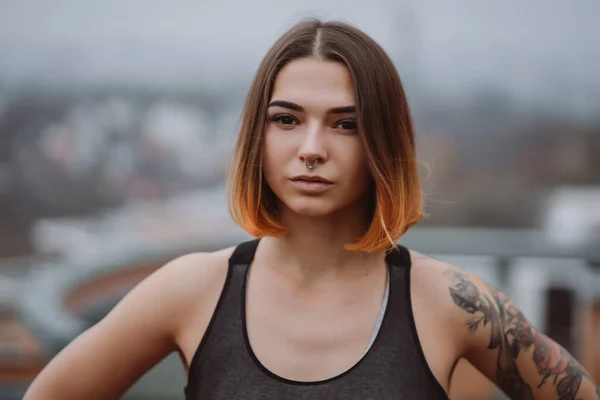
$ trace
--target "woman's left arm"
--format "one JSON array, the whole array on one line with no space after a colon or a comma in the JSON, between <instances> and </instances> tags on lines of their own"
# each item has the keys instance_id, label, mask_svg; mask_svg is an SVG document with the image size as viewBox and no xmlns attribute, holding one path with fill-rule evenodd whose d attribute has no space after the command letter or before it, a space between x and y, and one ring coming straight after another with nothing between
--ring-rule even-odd
<instances>
[{"instance_id":1,"label":"woman's left arm","mask_svg":"<svg viewBox=\"0 0 600 400\"><path fill-rule=\"evenodd\" d=\"M444 273L448 281L448 294L459 311L455 314L459 319L458 323L464 324L464 357L472 364L492 380L512 399L600 400L600 390L584 368L561 346L536 329L509 298L503 292L466 271L455 267L449 267Z\"/></svg>"}]
</instances>

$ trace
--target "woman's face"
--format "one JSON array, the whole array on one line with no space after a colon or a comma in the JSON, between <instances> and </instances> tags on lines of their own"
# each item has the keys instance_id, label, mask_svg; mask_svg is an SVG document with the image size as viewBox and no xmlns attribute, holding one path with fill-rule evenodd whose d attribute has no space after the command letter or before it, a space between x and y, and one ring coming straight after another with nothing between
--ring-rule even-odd
<instances>
[{"instance_id":1,"label":"woman's face","mask_svg":"<svg viewBox=\"0 0 600 400\"><path fill-rule=\"evenodd\" d=\"M313 58L304 58L290 62L277 75L268 109L268 123L265 128L264 157L264 173L267 182L284 207L297 214L316 217L325 216L361 203L371 181L366 155L356 124L355 101L354 91L349 71L343 64L330 61L320 61ZM311 169L307 168L306 163L317 166ZM326 182L309 182L310 178Z\"/></svg>"}]
</instances>

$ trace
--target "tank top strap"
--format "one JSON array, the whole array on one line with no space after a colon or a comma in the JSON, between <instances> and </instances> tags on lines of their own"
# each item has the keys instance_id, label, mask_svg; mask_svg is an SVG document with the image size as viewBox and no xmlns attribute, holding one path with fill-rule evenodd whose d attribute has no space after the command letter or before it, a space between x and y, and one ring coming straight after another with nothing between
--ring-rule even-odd
<instances>
[{"instance_id":1,"label":"tank top strap","mask_svg":"<svg viewBox=\"0 0 600 400\"><path fill-rule=\"evenodd\" d=\"M235 249L231 255L229 259L229 266L231 267L237 265L249 265L253 261L260 238L246 241L239 244Z\"/></svg>"},{"instance_id":2,"label":"tank top strap","mask_svg":"<svg viewBox=\"0 0 600 400\"><path fill-rule=\"evenodd\" d=\"M387 252L386 261L389 266L400 267L405 267L410 268L411 264L411 259L409 250L405 247L399 244L398 244L393 248Z\"/></svg>"}]
</instances>

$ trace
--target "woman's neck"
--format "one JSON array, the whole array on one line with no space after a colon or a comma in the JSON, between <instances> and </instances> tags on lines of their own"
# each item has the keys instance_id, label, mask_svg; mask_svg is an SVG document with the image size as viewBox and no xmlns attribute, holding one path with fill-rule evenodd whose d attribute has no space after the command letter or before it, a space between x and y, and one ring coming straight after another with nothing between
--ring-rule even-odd
<instances>
[{"instance_id":1,"label":"woman's neck","mask_svg":"<svg viewBox=\"0 0 600 400\"><path fill-rule=\"evenodd\" d=\"M345 246L357 241L366 231L367 222L356 217L357 213L341 213L324 217L310 217L302 216L289 212L281 216L287 229L286 233L280 237L265 237L262 241L259 252L265 263L280 269L284 266L286 272L304 280L322 279L326 277L333 277L344 275L363 274L375 265L379 265L385 256L384 252L369 253L345 250Z\"/></svg>"}]
</instances>

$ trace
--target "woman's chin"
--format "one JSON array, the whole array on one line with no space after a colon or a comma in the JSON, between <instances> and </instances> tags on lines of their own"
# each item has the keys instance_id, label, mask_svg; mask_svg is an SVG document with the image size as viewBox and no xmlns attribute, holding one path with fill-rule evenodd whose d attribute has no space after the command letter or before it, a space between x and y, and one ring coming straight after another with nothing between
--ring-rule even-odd
<instances>
[{"instance_id":1,"label":"woman's chin","mask_svg":"<svg viewBox=\"0 0 600 400\"><path fill-rule=\"evenodd\" d=\"M281 210L288 210L291 215L314 218L321 218L336 215L336 219L340 216L343 220L345 215L352 218L361 214L364 209L364 202L359 198L355 199L350 196L340 200L337 196L320 196L316 197L304 196L288 196L280 200L280 206L283 206Z\"/></svg>"},{"instance_id":2,"label":"woman's chin","mask_svg":"<svg viewBox=\"0 0 600 400\"><path fill-rule=\"evenodd\" d=\"M339 209L335 204L321 199L303 199L300 201L295 201L287 202L286 207L293 215L314 218L324 217L332 214Z\"/></svg>"},{"instance_id":3,"label":"woman's chin","mask_svg":"<svg viewBox=\"0 0 600 400\"><path fill-rule=\"evenodd\" d=\"M330 208L310 206L306 206L302 207L290 208L293 213L298 216L314 218L320 218L325 217L332 214L334 210L330 209Z\"/></svg>"}]
</instances>

